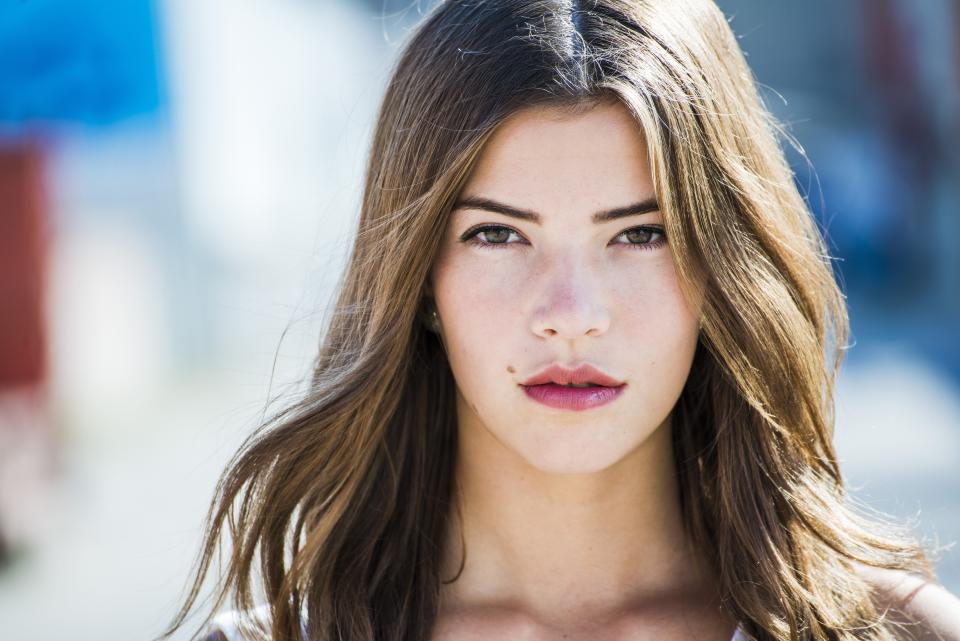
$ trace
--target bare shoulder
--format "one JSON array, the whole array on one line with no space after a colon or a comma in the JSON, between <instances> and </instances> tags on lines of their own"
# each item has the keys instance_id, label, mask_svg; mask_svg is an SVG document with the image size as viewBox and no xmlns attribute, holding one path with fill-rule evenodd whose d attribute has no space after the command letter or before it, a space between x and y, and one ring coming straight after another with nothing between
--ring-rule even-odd
<instances>
[{"instance_id":1,"label":"bare shoulder","mask_svg":"<svg viewBox=\"0 0 960 641\"><path fill-rule=\"evenodd\" d=\"M873 589L878 606L884 609L888 608L906 617L906 622L916 624L914 631L917 641L960 641L960 599L940 584L901 570L894 570L858 565L858 571Z\"/></svg>"}]
</instances>

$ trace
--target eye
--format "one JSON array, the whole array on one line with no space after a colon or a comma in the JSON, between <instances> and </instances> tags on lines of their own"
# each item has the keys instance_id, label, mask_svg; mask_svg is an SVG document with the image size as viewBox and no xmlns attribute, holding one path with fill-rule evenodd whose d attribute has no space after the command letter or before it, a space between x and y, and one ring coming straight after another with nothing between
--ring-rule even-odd
<instances>
[{"instance_id":1,"label":"eye","mask_svg":"<svg viewBox=\"0 0 960 641\"><path fill-rule=\"evenodd\" d=\"M526 243L507 242L511 234L520 237L518 232L508 227L496 225L483 225L469 230L462 235L460 240L479 247L488 248L499 248L510 245L517 244L524 244ZM485 237L481 239L481 234Z\"/></svg>"},{"instance_id":2,"label":"eye","mask_svg":"<svg viewBox=\"0 0 960 641\"><path fill-rule=\"evenodd\" d=\"M652 250L660 247L666 243L666 238L663 227L657 226L640 226L626 230L617 236L617 238L624 237L627 239L627 243L615 243L628 245L632 249Z\"/></svg>"},{"instance_id":3,"label":"eye","mask_svg":"<svg viewBox=\"0 0 960 641\"><path fill-rule=\"evenodd\" d=\"M460 240L475 246L494 249L501 248L516 244L527 244L516 230L509 227L498 225L482 225L470 229L461 236ZM632 249L643 249L650 250L659 248L667 242L663 227L646 225L635 227L621 232L616 238L625 237L627 242L618 242L613 244L627 245ZM515 242L509 242L512 235L522 240Z\"/></svg>"}]
</instances>

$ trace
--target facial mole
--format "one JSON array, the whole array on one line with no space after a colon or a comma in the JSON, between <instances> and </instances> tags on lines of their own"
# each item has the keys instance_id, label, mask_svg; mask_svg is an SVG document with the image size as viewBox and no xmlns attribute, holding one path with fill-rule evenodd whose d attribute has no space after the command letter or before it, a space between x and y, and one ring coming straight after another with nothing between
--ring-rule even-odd
<instances>
[{"instance_id":1,"label":"facial mole","mask_svg":"<svg viewBox=\"0 0 960 641\"><path fill-rule=\"evenodd\" d=\"M510 373L514 373L516 372L515 368L511 365L508 365L506 369L508 370L506 371Z\"/></svg>"}]
</instances>

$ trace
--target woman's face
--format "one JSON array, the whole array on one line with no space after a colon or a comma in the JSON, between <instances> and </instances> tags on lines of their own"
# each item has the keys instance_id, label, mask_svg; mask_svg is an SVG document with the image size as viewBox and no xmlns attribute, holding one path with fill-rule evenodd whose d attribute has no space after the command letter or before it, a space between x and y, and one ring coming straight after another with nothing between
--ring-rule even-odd
<instances>
[{"instance_id":1,"label":"woman's face","mask_svg":"<svg viewBox=\"0 0 960 641\"><path fill-rule=\"evenodd\" d=\"M689 373L698 338L699 303L689 303L682 294L656 202L643 133L622 103L600 105L576 117L537 107L514 114L490 139L463 191L449 221L430 283L441 321L441 332L456 383L459 429L484 430L535 468L559 473L588 472L604 469L626 457L668 420ZM521 384L554 363L570 370L586 362L624 385L578 390L548 387L526 387ZM595 219L595 214L642 203L638 213ZM529 213L523 218L496 211L494 203Z\"/></svg>"}]
</instances>

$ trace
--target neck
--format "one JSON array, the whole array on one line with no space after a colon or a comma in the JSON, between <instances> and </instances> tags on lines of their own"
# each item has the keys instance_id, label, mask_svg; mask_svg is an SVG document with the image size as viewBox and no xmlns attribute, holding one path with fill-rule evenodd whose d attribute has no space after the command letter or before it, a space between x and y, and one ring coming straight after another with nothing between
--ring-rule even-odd
<instances>
[{"instance_id":1,"label":"neck","mask_svg":"<svg viewBox=\"0 0 960 641\"><path fill-rule=\"evenodd\" d=\"M710 581L705 562L693 551L683 527L668 419L645 442L613 466L590 474L554 474L535 469L476 422L461 423L456 477L458 492L444 559L444 581L456 575L463 559L463 571L455 582L444 586L443 600L453 608L470 604L518 608L546 621L603 616L642 604L701 591ZM466 558L462 557L461 536L466 548Z\"/></svg>"}]
</instances>

